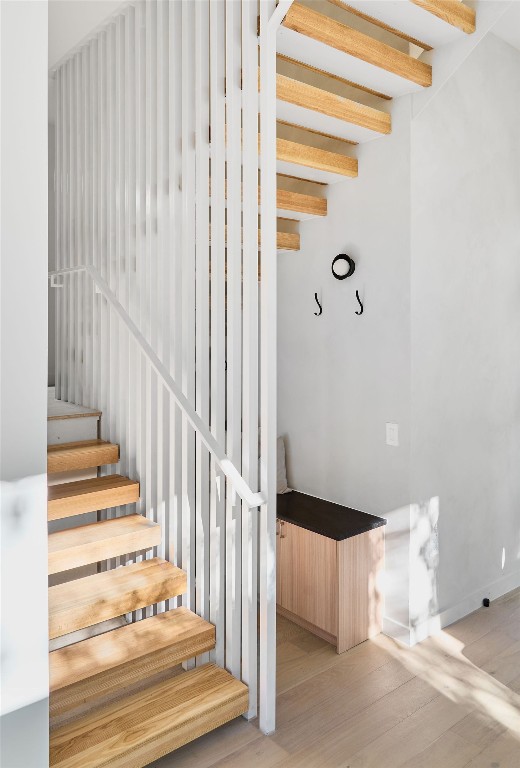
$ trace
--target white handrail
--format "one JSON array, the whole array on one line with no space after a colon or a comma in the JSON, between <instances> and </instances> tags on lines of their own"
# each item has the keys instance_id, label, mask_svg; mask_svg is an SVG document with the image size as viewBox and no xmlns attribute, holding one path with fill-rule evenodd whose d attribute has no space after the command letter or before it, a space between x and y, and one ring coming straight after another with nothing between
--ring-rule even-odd
<instances>
[{"instance_id":1,"label":"white handrail","mask_svg":"<svg viewBox=\"0 0 520 768\"><path fill-rule=\"evenodd\" d=\"M249 508L259 507L266 501L262 493L252 491L244 480L240 473L226 454L180 389L171 375L128 314L99 272L91 265L80 266L52 271L48 273L49 278L66 274L82 272L89 274L95 284L118 315L152 366L174 398L193 428L198 432L203 443L210 452L226 477L230 480L236 492Z\"/></svg>"}]
</instances>

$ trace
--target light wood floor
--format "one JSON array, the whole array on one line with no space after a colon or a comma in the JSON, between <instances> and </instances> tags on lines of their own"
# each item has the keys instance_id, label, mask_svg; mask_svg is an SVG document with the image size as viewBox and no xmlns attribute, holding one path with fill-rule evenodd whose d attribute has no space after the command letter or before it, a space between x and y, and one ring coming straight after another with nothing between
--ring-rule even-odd
<instances>
[{"instance_id":1,"label":"light wood floor","mask_svg":"<svg viewBox=\"0 0 520 768\"><path fill-rule=\"evenodd\" d=\"M278 695L277 732L265 738L254 723L239 719L152 764L157 768L392 768L520 768L520 589L471 615L412 649L406 649L384 636L362 644L340 656L323 641L279 617L278 632Z\"/></svg>"}]
</instances>

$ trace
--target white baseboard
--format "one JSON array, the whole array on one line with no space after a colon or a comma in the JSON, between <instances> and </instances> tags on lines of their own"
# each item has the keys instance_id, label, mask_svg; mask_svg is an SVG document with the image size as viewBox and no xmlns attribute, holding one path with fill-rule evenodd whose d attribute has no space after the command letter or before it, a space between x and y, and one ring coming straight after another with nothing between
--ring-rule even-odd
<instances>
[{"instance_id":1,"label":"white baseboard","mask_svg":"<svg viewBox=\"0 0 520 768\"><path fill-rule=\"evenodd\" d=\"M412 646L479 609L482 605L482 601L484 597L495 600L520 587L520 571L501 577L489 585L482 587L465 597L462 601L415 625L407 626L386 616L383 620L383 634L388 636L408 646Z\"/></svg>"}]
</instances>

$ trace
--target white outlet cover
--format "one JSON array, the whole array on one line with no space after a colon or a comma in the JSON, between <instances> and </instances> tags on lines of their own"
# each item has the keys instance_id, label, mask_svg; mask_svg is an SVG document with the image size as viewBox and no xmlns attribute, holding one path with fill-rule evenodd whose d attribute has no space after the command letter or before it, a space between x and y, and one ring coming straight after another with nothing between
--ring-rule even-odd
<instances>
[{"instance_id":1,"label":"white outlet cover","mask_svg":"<svg viewBox=\"0 0 520 768\"><path fill-rule=\"evenodd\" d=\"M397 447L399 446L399 425L395 423L386 423L386 443L388 446Z\"/></svg>"}]
</instances>

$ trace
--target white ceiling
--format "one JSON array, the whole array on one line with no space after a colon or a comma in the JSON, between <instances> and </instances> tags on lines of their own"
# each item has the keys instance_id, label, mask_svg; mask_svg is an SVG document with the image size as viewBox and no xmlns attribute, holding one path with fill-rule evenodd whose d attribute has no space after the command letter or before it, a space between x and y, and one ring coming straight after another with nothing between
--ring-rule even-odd
<instances>
[{"instance_id":1,"label":"white ceiling","mask_svg":"<svg viewBox=\"0 0 520 768\"><path fill-rule=\"evenodd\" d=\"M520 2L517 0L511 4L511 6L503 15L492 29L493 33L501 38L511 45L520 50Z\"/></svg>"},{"instance_id":2,"label":"white ceiling","mask_svg":"<svg viewBox=\"0 0 520 768\"><path fill-rule=\"evenodd\" d=\"M49 0L49 68L53 67L72 49L76 46L105 20L109 17L121 6L125 4L122 0Z\"/></svg>"}]
</instances>

